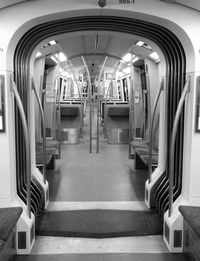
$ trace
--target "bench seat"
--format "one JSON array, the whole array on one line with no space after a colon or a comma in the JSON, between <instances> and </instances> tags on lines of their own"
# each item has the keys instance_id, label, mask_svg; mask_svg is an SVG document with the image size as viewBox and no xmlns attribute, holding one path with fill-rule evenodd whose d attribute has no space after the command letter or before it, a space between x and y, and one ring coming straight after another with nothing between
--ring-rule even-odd
<instances>
[{"instance_id":1,"label":"bench seat","mask_svg":"<svg viewBox=\"0 0 200 261\"><path fill-rule=\"evenodd\" d=\"M15 229L18 221L22 212L22 208L20 207L12 207L8 208L0 208L0 261L7 261L12 259L16 253L15 244L13 243L15 240Z\"/></svg>"},{"instance_id":2,"label":"bench seat","mask_svg":"<svg viewBox=\"0 0 200 261\"><path fill-rule=\"evenodd\" d=\"M143 147L141 148L137 147L136 146L135 151L138 155L149 155L149 147ZM152 154L153 156L157 156L158 155L158 151L154 149L152 149Z\"/></svg>"},{"instance_id":3,"label":"bench seat","mask_svg":"<svg viewBox=\"0 0 200 261\"><path fill-rule=\"evenodd\" d=\"M59 142L58 141L53 139L48 139L47 137L46 142L46 148L56 148L57 149L59 145ZM41 147L43 143L42 141L38 143L37 146L37 147Z\"/></svg>"},{"instance_id":4,"label":"bench seat","mask_svg":"<svg viewBox=\"0 0 200 261\"><path fill-rule=\"evenodd\" d=\"M132 148L134 149L137 148L145 148L149 146L149 144L146 140L140 139L134 139L134 140L130 142L132 143L130 143Z\"/></svg>"},{"instance_id":5,"label":"bench seat","mask_svg":"<svg viewBox=\"0 0 200 261\"><path fill-rule=\"evenodd\" d=\"M188 260L200 261L200 246L199 248L200 243L200 207L196 206L179 206L179 208L178 208L181 213L183 217L184 223L183 221L184 237L183 244L184 242L183 248L183 252L187 254L188 256Z\"/></svg>"}]
</instances>

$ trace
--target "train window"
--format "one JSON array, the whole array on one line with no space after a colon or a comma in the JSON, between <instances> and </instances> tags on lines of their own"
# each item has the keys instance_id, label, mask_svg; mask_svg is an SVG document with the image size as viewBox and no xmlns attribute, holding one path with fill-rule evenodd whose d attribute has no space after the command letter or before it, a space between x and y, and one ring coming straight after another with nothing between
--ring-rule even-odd
<instances>
[{"instance_id":1,"label":"train window","mask_svg":"<svg viewBox=\"0 0 200 261\"><path fill-rule=\"evenodd\" d=\"M4 93L5 83L5 79L4 75L0 75L0 132L5 132L5 122L4 107Z\"/></svg>"}]
</instances>

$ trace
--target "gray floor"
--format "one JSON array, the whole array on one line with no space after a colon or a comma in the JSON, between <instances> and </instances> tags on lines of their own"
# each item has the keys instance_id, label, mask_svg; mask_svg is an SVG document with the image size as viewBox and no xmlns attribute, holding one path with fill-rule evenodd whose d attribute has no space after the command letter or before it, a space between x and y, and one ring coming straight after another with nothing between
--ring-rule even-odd
<instances>
[{"instance_id":1,"label":"gray floor","mask_svg":"<svg viewBox=\"0 0 200 261\"><path fill-rule=\"evenodd\" d=\"M31 261L81 261L188 261L188 257L182 254L178 254L156 253L134 253L130 254L128 253L126 254L79 254L57 255L33 255L28 257L26 256L19 256L14 260L17 261L26 261L24 260Z\"/></svg>"},{"instance_id":2,"label":"gray floor","mask_svg":"<svg viewBox=\"0 0 200 261\"><path fill-rule=\"evenodd\" d=\"M58 209L83 206L89 208L94 205L112 208L112 206L123 208L133 206L139 208L144 208L144 185L147 178L147 170L134 170L134 164L133 160L128 159L128 144L109 145L104 138L103 131L101 127L100 146L100 153L96 154L95 140L93 140L93 153L89 154L89 124L88 117L86 117L83 132L83 136L79 144L73 145L67 144L62 146L62 159L56 161L56 169L48 171L48 177L50 193L50 205L52 209L58 208ZM88 261L92 260L99 261L162 261L184 261L188 260L186 256L168 253L161 236L148 236L150 237L115 238L111 240L103 239L98 240L73 238L37 237L35 245L30 256L16 256L15 261L68 261ZM93 136L96 135L95 125L96 119L93 117Z\"/></svg>"},{"instance_id":3,"label":"gray floor","mask_svg":"<svg viewBox=\"0 0 200 261\"><path fill-rule=\"evenodd\" d=\"M108 144L103 134L103 128L100 126L100 141L99 154L96 154L96 140L93 138L93 153L89 153L89 124L88 117L85 117L83 131L83 136L80 140L80 144L66 144L62 145L62 157L60 160L56 160L56 169L48 171L48 179L50 186L50 201L108 201L144 201L144 184L147 178L147 171L141 170L135 170L133 160L128 159L128 144ZM96 119L94 116L93 122L94 137L96 134L95 125Z\"/></svg>"}]
</instances>

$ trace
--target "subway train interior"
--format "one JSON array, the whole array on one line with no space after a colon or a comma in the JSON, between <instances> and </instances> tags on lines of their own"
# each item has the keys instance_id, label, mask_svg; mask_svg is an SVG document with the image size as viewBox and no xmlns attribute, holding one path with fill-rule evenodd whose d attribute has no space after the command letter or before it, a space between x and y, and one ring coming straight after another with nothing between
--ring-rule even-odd
<instances>
[{"instance_id":1,"label":"subway train interior","mask_svg":"<svg viewBox=\"0 0 200 261\"><path fill-rule=\"evenodd\" d=\"M200 260L200 170L199 166L200 134L200 2L196 0L59 0L1 0L0 6L0 260L30 261L77 260L116 260L135 261Z\"/></svg>"}]
</instances>

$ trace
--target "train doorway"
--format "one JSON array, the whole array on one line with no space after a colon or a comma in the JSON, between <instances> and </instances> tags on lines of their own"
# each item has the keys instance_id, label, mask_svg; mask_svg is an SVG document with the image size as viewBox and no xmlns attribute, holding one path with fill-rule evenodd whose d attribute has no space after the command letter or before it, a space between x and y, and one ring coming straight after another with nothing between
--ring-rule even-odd
<instances>
[{"instance_id":1,"label":"train doorway","mask_svg":"<svg viewBox=\"0 0 200 261\"><path fill-rule=\"evenodd\" d=\"M47 23L38 27L33 28L26 34L22 38L19 43L15 53L15 78L19 91L20 95L24 97L23 105L27 108L29 106L26 101L26 88L25 84L28 80L29 75L27 70L26 74L21 71L22 65L29 64L28 55L23 55L24 52L31 54L37 44L46 38L54 34L71 32L72 28L72 23L74 31L80 30L80 25L82 30L102 30L102 28L121 32L131 34L135 34L149 39L157 44L161 49L165 57L167 70L166 74L167 82L166 88L167 110L167 126L168 126L166 146L167 150L167 160L169 153L169 144L174 117L177 105L185 79L185 55L182 46L176 36L166 29L160 26L148 23L143 21L125 18L104 16L106 17L81 17L73 20L73 18L61 20L54 23ZM176 152L180 160L175 162L175 167L177 171L181 176L182 157L180 157L180 151L182 151L183 141L183 117L178 132L178 144ZM162 216L168 206L168 202L167 201L168 195L165 193L161 195L162 200L157 200L162 203L158 207ZM17 165L21 168L24 168L23 164L20 164L24 155L20 146L16 146L18 157ZM19 130L16 137L18 141L22 140L22 134ZM165 177L168 177L168 160L167 162ZM166 188L164 190L166 191L168 187L168 179L166 179L165 184ZM28 49L25 48L25 43L29 42ZM16 121L16 128L20 129L18 125L19 121ZM39 38L39 34L34 33L39 30L41 33ZM159 37L162 33L163 38ZM19 173L23 173L26 171L22 171ZM61 30L58 32L58 27ZM170 47L168 44L170 41Z\"/></svg>"}]
</instances>

